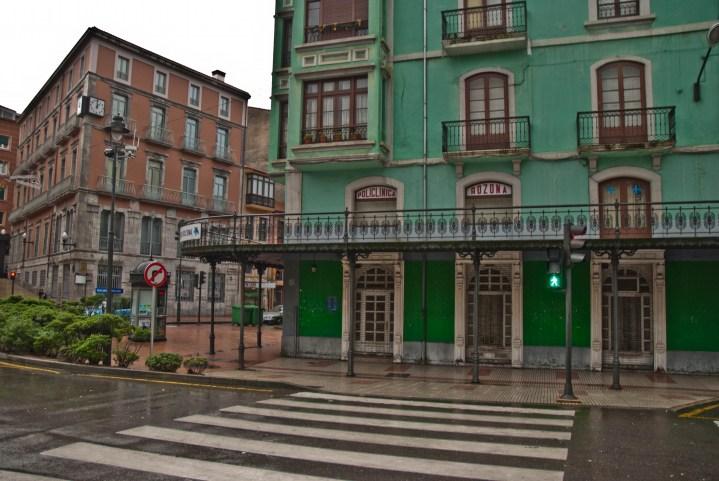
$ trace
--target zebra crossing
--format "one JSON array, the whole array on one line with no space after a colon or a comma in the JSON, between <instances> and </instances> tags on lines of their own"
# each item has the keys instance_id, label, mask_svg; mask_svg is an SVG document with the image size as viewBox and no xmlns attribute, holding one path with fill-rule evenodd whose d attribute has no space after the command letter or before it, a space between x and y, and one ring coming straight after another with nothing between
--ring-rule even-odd
<instances>
[{"instance_id":1,"label":"zebra crossing","mask_svg":"<svg viewBox=\"0 0 719 481\"><path fill-rule=\"evenodd\" d=\"M118 432L120 447L88 442L76 442L43 452L46 456L140 472L200 480L259 480L316 481L346 479L463 479L509 481L562 481L574 419L574 411L465 403L449 403L299 392L286 397L261 400L252 405L229 406L212 415L197 414L175 419L171 426L142 425ZM189 452L193 455L158 453L157 443L174 448L177 453ZM220 463L215 456L202 457L202 453L224 453Z\"/></svg>"}]
</instances>

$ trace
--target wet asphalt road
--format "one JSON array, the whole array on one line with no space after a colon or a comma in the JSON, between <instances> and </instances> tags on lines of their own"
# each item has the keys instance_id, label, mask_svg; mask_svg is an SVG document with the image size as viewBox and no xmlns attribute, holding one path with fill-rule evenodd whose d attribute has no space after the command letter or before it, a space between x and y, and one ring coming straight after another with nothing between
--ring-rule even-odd
<instances>
[{"instance_id":1,"label":"wet asphalt road","mask_svg":"<svg viewBox=\"0 0 719 481\"><path fill-rule=\"evenodd\" d=\"M415 411L410 417L380 412L384 409L398 409L391 401L373 406L358 402L292 398L293 391L279 389L242 391L131 381L11 368L0 364L0 481L25 479L18 472L81 481L209 479L258 479L261 473L270 473L269 479L307 480L296 474L314 475L318 479L379 480L544 479L572 481L663 480L719 481L719 428L711 419L683 419L662 411L579 408L573 418L547 415L493 413L504 418L461 421L450 417L482 414L459 410L430 409L430 416L406 405L399 408ZM437 448L436 438L482 444L487 453ZM195 425L176 419L192 415L208 415L223 422L253 423L257 426L205 425L202 417ZM523 435L494 433L508 427L536 429L548 434L548 439L527 439ZM539 419L538 423L569 418L569 427L510 425L522 417ZM512 450L527 445L563 455L553 459L540 459L545 455L523 454ZM324 410L349 408L345 423L321 417L343 413ZM197 437L196 441L159 439L188 431ZM393 455L391 464L372 467L372 461ZM240 476L232 469L259 469L268 471ZM426 423L427 430L400 425L407 421ZM267 456L266 450L290 446L288 452ZM58 448L70 450L57 457L41 453ZM388 437L367 442L346 437L370 438L377 435ZM146 432L117 433L124 430L147 426ZM459 432L467 425L480 430L476 434ZM340 452L363 454L342 460ZM567 440L550 439L556 433L566 433ZM163 455L177 456L165 467ZM317 402L310 407L290 406L296 403ZM468 475L475 464L481 476ZM236 405L236 413L218 411ZM441 423L456 430L442 433ZM272 418L272 412L283 412L283 418ZM509 451L497 457L497 446ZM369 425L362 425L362 417L367 416ZM101 450L102 446L111 447L110 453ZM316 431L281 432L308 429ZM345 439L327 439L335 435Z\"/></svg>"}]
</instances>

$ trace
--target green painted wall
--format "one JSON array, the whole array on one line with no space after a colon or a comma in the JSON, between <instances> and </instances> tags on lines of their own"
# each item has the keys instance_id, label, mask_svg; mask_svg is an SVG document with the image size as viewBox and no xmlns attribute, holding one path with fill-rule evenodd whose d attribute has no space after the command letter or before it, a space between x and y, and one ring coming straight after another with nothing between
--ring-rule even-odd
<instances>
[{"instance_id":1,"label":"green painted wall","mask_svg":"<svg viewBox=\"0 0 719 481\"><path fill-rule=\"evenodd\" d=\"M523 266L524 327L524 346L565 346L565 298L562 292L549 290L546 286L546 262L525 262ZM573 269L573 345L577 347L590 347L590 284L589 263L577 264Z\"/></svg>"},{"instance_id":2,"label":"green painted wall","mask_svg":"<svg viewBox=\"0 0 719 481\"><path fill-rule=\"evenodd\" d=\"M340 262L330 261L316 261L317 272L312 272L312 261L301 261L300 265L299 286L300 332L301 336L314 337L341 337L342 325L342 266ZM336 297L337 310L333 312L327 309L327 297Z\"/></svg>"},{"instance_id":3,"label":"green painted wall","mask_svg":"<svg viewBox=\"0 0 719 481\"><path fill-rule=\"evenodd\" d=\"M428 261L427 275L428 309L427 342L444 343L454 343L454 263L450 261ZM421 283L422 261L406 261L405 266L405 298L404 341L409 342L423 342L423 326L421 308Z\"/></svg>"},{"instance_id":4,"label":"green painted wall","mask_svg":"<svg viewBox=\"0 0 719 481\"><path fill-rule=\"evenodd\" d=\"M667 319L667 350L686 351L702 351L719 352L719 313L717 309L717 273L719 273L719 262L668 262L666 266L666 281L667 293L666 297Z\"/></svg>"}]
</instances>

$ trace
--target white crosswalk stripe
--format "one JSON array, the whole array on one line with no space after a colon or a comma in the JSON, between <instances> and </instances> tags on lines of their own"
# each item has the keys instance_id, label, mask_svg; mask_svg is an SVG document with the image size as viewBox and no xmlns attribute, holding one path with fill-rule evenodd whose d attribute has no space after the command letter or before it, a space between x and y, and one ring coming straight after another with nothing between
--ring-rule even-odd
<instances>
[{"instance_id":1,"label":"white crosswalk stripe","mask_svg":"<svg viewBox=\"0 0 719 481\"><path fill-rule=\"evenodd\" d=\"M304 412L284 411L266 408L256 408L244 406L233 406L221 410L222 412L231 413L273 417L308 421L329 422L359 426L370 426L382 428L391 428L424 431L457 433L464 434L506 436L539 439L547 439L568 440L572 437L570 431L553 431L469 425L432 423L426 422L402 421L359 416L328 415Z\"/></svg>"},{"instance_id":2,"label":"white crosswalk stripe","mask_svg":"<svg viewBox=\"0 0 719 481\"><path fill-rule=\"evenodd\" d=\"M213 416L195 415L177 419L183 422L252 431L257 431L280 434L373 444L381 444L415 448L426 448L428 440L424 437L403 436L319 428L310 428L272 423L268 423ZM432 449L454 451L547 459L565 460L567 456L567 448L561 448L499 443L495 443L432 438Z\"/></svg>"},{"instance_id":3,"label":"white crosswalk stripe","mask_svg":"<svg viewBox=\"0 0 719 481\"><path fill-rule=\"evenodd\" d=\"M545 416L562 416L571 417L575 415L575 410L564 410L537 408L526 408L511 406L507 406L480 404L451 403L381 398L357 396L353 396L308 392L301 392L290 395L292 397L310 399L317 399L333 401L347 401L368 404L373 404L416 407L424 407L440 409L445 409L469 411L490 412L524 414L537 414Z\"/></svg>"},{"instance_id":4,"label":"white crosswalk stripe","mask_svg":"<svg viewBox=\"0 0 719 481\"><path fill-rule=\"evenodd\" d=\"M119 432L121 447L79 442L45 451L45 455L128 470L200 480L325 481L341 478L348 475L354 479L412 479L416 476L426 478L481 479L500 481L562 481L575 411L464 403L446 403L310 393L298 393L288 398L259 401L256 406L237 405L225 408L215 415L193 415L176 419L173 426L144 425ZM231 454L204 458L205 453L218 451L243 453L238 465ZM182 453L175 456L155 453L160 445L168 445L161 452ZM128 437L135 439L132 450L126 447ZM202 459L220 459L226 462L208 461Z\"/></svg>"},{"instance_id":5,"label":"white crosswalk stripe","mask_svg":"<svg viewBox=\"0 0 719 481\"><path fill-rule=\"evenodd\" d=\"M120 434L205 447L274 456L300 460L327 462L349 466L442 476L450 476L471 479L483 478L498 481L539 481L562 480L563 474L558 472L526 468L521 468L446 461L431 459L425 460L416 458L312 447L300 445L244 439L172 429L144 426L120 432Z\"/></svg>"},{"instance_id":6,"label":"white crosswalk stripe","mask_svg":"<svg viewBox=\"0 0 719 481\"><path fill-rule=\"evenodd\" d=\"M64 481L57 478L37 475L32 474L28 474L11 471L0 470L0 481Z\"/></svg>"},{"instance_id":7,"label":"white crosswalk stripe","mask_svg":"<svg viewBox=\"0 0 719 481\"><path fill-rule=\"evenodd\" d=\"M417 418L442 419L454 421L497 422L509 424L519 424L564 427L571 427L574 422L570 419L555 419L520 417L509 417L505 416L449 413L442 413L431 411L370 407L351 405L322 404L313 402L306 402L283 399L270 399L260 402L260 404L286 407L290 407L341 412L413 417Z\"/></svg>"}]
</instances>

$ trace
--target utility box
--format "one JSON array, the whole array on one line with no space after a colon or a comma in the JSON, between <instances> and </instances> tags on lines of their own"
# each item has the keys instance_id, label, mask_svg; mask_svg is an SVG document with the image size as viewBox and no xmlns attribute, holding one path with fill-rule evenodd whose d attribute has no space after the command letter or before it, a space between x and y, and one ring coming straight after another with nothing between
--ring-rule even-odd
<instances>
[{"instance_id":1,"label":"utility box","mask_svg":"<svg viewBox=\"0 0 719 481\"><path fill-rule=\"evenodd\" d=\"M134 269L130 273L131 295L130 320L133 326L149 329L151 325L152 313L152 294L153 288L148 285L144 277L145 268L153 261L146 261L141 263ZM167 290L170 285L169 277L167 281L162 287L157 288L156 320L154 338L155 341L161 341L166 340L167 298Z\"/></svg>"}]
</instances>

